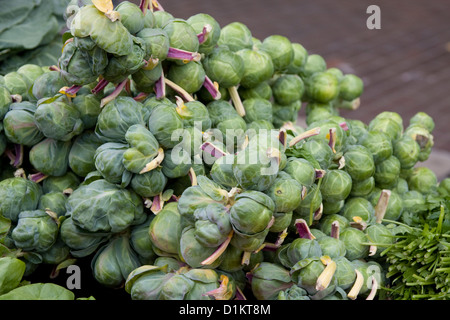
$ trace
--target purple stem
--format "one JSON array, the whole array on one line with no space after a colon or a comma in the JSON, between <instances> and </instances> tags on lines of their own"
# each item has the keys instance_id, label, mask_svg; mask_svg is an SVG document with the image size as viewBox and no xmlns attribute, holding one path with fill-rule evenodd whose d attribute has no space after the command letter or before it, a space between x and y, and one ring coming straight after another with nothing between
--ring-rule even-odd
<instances>
[{"instance_id":1,"label":"purple stem","mask_svg":"<svg viewBox=\"0 0 450 320\"><path fill-rule=\"evenodd\" d=\"M211 95L215 101L221 98L221 94L219 90L218 85L217 83L212 81L208 76L205 76L205 80L203 84L203 85Z\"/></svg>"},{"instance_id":2,"label":"purple stem","mask_svg":"<svg viewBox=\"0 0 450 320\"><path fill-rule=\"evenodd\" d=\"M206 142L201 145L201 149L209 154L214 157L218 159L226 155L226 153L221 150L210 142Z\"/></svg>"},{"instance_id":3,"label":"purple stem","mask_svg":"<svg viewBox=\"0 0 450 320\"><path fill-rule=\"evenodd\" d=\"M22 164L23 158L23 145L18 144L14 144L15 152L15 160L13 164L13 166L17 168L18 167Z\"/></svg>"},{"instance_id":4,"label":"purple stem","mask_svg":"<svg viewBox=\"0 0 450 320\"><path fill-rule=\"evenodd\" d=\"M165 79L163 71L160 77L156 82L154 88L156 94L156 98L159 99L160 99L164 98L166 93L165 90Z\"/></svg>"},{"instance_id":5,"label":"purple stem","mask_svg":"<svg viewBox=\"0 0 450 320\"><path fill-rule=\"evenodd\" d=\"M300 238L309 239L314 239L314 237L310 231L310 230L305 220L303 219L297 219L295 222L295 226L299 235Z\"/></svg>"},{"instance_id":6,"label":"purple stem","mask_svg":"<svg viewBox=\"0 0 450 320\"><path fill-rule=\"evenodd\" d=\"M29 179L37 183L38 183L45 179L46 177L47 179L47 175L44 174L40 172L37 173L29 175Z\"/></svg>"},{"instance_id":7,"label":"purple stem","mask_svg":"<svg viewBox=\"0 0 450 320\"><path fill-rule=\"evenodd\" d=\"M127 78L120 83L119 83L111 94L101 100L101 104L100 106L101 108L108 103L115 99L122 91L126 86L129 81L129 79Z\"/></svg>"},{"instance_id":8,"label":"purple stem","mask_svg":"<svg viewBox=\"0 0 450 320\"><path fill-rule=\"evenodd\" d=\"M97 84L91 91L93 94L97 94L105 88L109 83L110 82L104 79L101 79Z\"/></svg>"},{"instance_id":9,"label":"purple stem","mask_svg":"<svg viewBox=\"0 0 450 320\"><path fill-rule=\"evenodd\" d=\"M140 102L144 100L148 97L148 94L146 93L140 92L142 93L140 93L133 98L136 101Z\"/></svg>"},{"instance_id":10,"label":"purple stem","mask_svg":"<svg viewBox=\"0 0 450 320\"><path fill-rule=\"evenodd\" d=\"M198 61L201 59L201 55L197 52L192 52L170 47L168 51L167 58L175 59L178 60L182 60L186 62L193 61Z\"/></svg>"},{"instance_id":11,"label":"purple stem","mask_svg":"<svg viewBox=\"0 0 450 320\"><path fill-rule=\"evenodd\" d=\"M319 169L315 169L315 175L316 179L323 178L325 176L326 172L325 170Z\"/></svg>"},{"instance_id":12,"label":"purple stem","mask_svg":"<svg viewBox=\"0 0 450 320\"><path fill-rule=\"evenodd\" d=\"M73 85L65 91L66 93L67 94L75 96L77 93L82 87L83 86L77 85Z\"/></svg>"},{"instance_id":13,"label":"purple stem","mask_svg":"<svg viewBox=\"0 0 450 320\"><path fill-rule=\"evenodd\" d=\"M343 122L339 123L339 125L344 131L348 131L349 129L349 128L346 122Z\"/></svg>"},{"instance_id":14,"label":"purple stem","mask_svg":"<svg viewBox=\"0 0 450 320\"><path fill-rule=\"evenodd\" d=\"M200 44L204 43L207 40L208 36L212 29L211 25L207 24L206 24L203 28L201 33L197 34L198 39Z\"/></svg>"}]
</instances>

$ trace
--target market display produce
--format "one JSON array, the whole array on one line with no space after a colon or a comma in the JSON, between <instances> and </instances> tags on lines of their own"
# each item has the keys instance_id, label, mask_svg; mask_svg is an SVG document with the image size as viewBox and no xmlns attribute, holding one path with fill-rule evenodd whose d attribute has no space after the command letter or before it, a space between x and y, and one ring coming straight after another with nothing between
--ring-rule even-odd
<instances>
[{"instance_id":1,"label":"market display produce","mask_svg":"<svg viewBox=\"0 0 450 320\"><path fill-rule=\"evenodd\" d=\"M83 298L49 280L30 284L25 279L44 266L54 266L54 272L89 260L89 273L104 290L122 290L132 300L256 300L449 299L450 179L438 180L432 170L420 164L428 158L433 146L434 120L422 111L407 121L394 111L382 111L368 123L340 116L340 110L359 107L364 82L357 76L328 66L324 58L278 34L257 40L246 25L236 21L222 27L212 16L201 12L186 19L174 17L156 1L143 0L139 6L125 0L115 7L110 0L70 1L64 15L68 31L62 37L62 52L56 64L45 67L27 63L0 78L0 152L1 156L0 205L0 299L96 299L96 291ZM301 107L306 111L306 126L296 124Z\"/></svg>"}]
</instances>

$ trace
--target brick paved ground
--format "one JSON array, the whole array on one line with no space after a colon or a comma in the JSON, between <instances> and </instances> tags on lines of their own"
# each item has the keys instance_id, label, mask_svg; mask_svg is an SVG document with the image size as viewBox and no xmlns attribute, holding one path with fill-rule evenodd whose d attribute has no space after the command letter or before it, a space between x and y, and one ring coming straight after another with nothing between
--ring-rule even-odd
<instances>
[{"instance_id":1,"label":"brick paved ground","mask_svg":"<svg viewBox=\"0 0 450 320\"><path fill-rule=\"evenodd\" d=\"M262 39L271 34L281 34L295 42L299 42L311 53L317 53L323 56L330 67L335 66L358 75L364 80L365 86L360 109L343 114L367 122L380 112L386 110L396 111L402 115L406 121L418 111L426 111L434 118L436 125L435 134L435 149L445 156L436 165L450 173L450 158L445 158L450 149L450 0L312 0L308 1L296 0L229 0L225 1L189 0L180 1L168 0L160 0L165 10L180 18L186 18L200 12L209 13L223 26L235 20L247 24L255 37ZM369 16L366 12L367 7L373 3L381 8L381 30L369 30L366 26L366 21Z\"/></svg>"}]
</instances>

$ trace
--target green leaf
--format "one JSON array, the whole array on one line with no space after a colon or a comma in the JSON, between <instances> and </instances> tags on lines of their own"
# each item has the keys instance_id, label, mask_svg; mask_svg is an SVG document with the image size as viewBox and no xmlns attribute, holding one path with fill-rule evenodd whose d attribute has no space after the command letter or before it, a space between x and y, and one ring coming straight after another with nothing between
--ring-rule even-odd
<instances>
[{"instance_id":1,"label":"green leaf","mask_svg":"<svg viewBox=\"0 0 450 320\"><path fill-rule=\"evenodd\" d=\"M19 287L5 294L0 296L0 300L75 300L75 294L61 286L51 283L36 283Z\"/></svg>"}]
</instances>

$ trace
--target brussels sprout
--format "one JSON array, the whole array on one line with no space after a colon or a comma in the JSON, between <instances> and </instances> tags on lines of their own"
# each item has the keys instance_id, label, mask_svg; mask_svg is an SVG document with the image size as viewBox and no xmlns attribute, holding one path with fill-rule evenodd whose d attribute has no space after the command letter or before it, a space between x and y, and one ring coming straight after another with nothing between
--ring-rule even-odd
<instances>
[{"instance_id":1,"label":"brussels sprout","mask_svg":"<svg viewBox=\"0 0 450 320\"><path fill-rule=\"evenodd\" d=\"M322 256L322 249L318 241L314 239L296 238L287 246L286 253L287 261L283 263L288 263L287 267L291 267L301 260L313 257Z\"/></svg>"},{"instance_id":2,"label":"brussels sprout","mask_svg":"<svg viewBox=\"0 0 450 320\"><path fill-rule=\"evenodd\" d=\"M228 245L226 249L223 253L223 259L219 267L217 268L221 271L230 272L236 272L244 269L244 264L243 266L242 262L244 251L231 245ZM256 254L252 254L253 259L255 255Z\"/></svg>"},{"instance_id":3,"label":"brussels sprout","mask_svg":"<svg viewBox=\"0 0 450 320\"><path fill-rule=\"evenodd\" d=\"M392 155L385 160L376 164L374 176L377 187L378 186L381 188L390 188L396 184L398 180L401 168L400 161L396 157Z\"/></svg>"},{"instance_id":4,"label":"brussels sprout","mask_svg":"<svg viewBox=\"0 0 450 320\"><path fill-rule=\"evenodd\" d=\"M203 267L213 269L219 266L222 261L223 257L221 254L212 264L207 265L203 265L204 261L207 259L216 251L217 247L207 247L202 245L202 243L197 240L196 233L196 228L191 226L186 226L181 233L181 237L179 243L179 255L190 267L194 268L198 268Z\"/></svg>"},{"instance_id":5,"label":"brussels sprout","mask_svg":"<svg viewBox=\"0 0 450 320\"><path fill-rule=\"evenodd\" d=\"M249 123L247 123L247 130L246 132L250 140L251 139L255 136L255 135L260 134L263 132L268 132L275 129L272 123L267 120L256 120Z\"/></svg>"},{"instance_id":6,"label":"brussels sprout","mask_svg":"<svg viewBox=\"0 0 450 320\"><path fill-rule=\"evenodd\" d=\"M271 58L266 52L259 50L255 50L247 48L246 49L242 49L236 52L242 59L244 64L244 72L240 84L245 88L253 88L265 81L269 80L272 76L274 72L274 66Z\"/></svg>"},{"instance_id":7,"label":"brussels sprout","mask_svg":"<svg viewBox=\"0 0 450 320\"><path fill-rule=\"evenodd\" d=\"M298 114L299 109L300 110L301 106L301 102L300 100L296 100L296 101L288 105L280 105L276 103L273 104L273 123L276 128L280 128L281 127L287 123L291 123L296 121Z\"/></svg>"},{"instance_id":8,"label":"brussels sprout","mask_svg":"<svg viewBox=\"0 0 450 320\"><path fill-rule=\"evenodd\" d=\"M274 201L275 205L275 212L285 213L290 212L294 210L299 206L302 199L302 185L295 179L285 172L280 172L278 176L275 180L273 184L264 192Z\"/></svg>"},{"instance_id":9,"label":"brussels sprout","mask_svg":"<svg viewBox=\"0 0 450 320\"><path fill-rule=\"evenodd\" d=\"M8 111L10 106L13 101L10 93L5 87L1 86L0 89L0 120L4 120L3 119L5 115Z\"/></svg>"},{"instance_id":10,"label":"brussels sprout","mask_svg":"<svg viewBox=\"0 0 450 320\"><path fill-rule=\"evenodd\" d=\"M75 190L79 186L80 182L79 177L69 170L68 172L61 176L50 176L43 180L42 185L42 189L44 193L57 192L65 193L67 189Z\"/></svg>"},{"instance_id":11,"label":"brussels sprout","mask_svg":"<svg viewBox=\"0 0 450 320\"><path fill-rule=\"evenodd\" d=\"M362 218L362 220L368 224L372 223L375 218L375 210L373 206L369 200L365 198L361 197L354 197L347 200L342 211L342 215L348 219L349 221L353 221L353 217L358 217Z\"/></svg>"},{"instance_id":12,"label":"brussels sprout","mask_svg":"<svg viewBox=\"0 0 450 320\"><path fill-rule=\"evenodd\" d=\"M318 256L325 255L330 257L330 258L334 260L340 257L345 257L346 253L346 248L344 243L337 238L325 235L316 241L319 245L321 250L321 254L315 255Z\"/></svg>"},{"instance_id":13,"label":"brussels sprout","mask_svg":"<svg viewBox=\"0 0 450 320\"><path fill-rule=\"evenodd\" d=\"M418 191L424 194L429 194L436 190L438 184L436 175L430 168L426 167L416 167L411 174L408 179L408 185L410 190Z\"/></svg>"},{"instance_id":14,"label":"brussels sprout","mask_svg":"<svg viewBox=\"0 0 450 320\"><path fill-rule=\"evenodd\" d=\"M392 190L391 191L389 199L389 200L384 217L385 219L392 220L397 220L401 217L403 210L403 204L402 197L396 192ZM379 190L374 191L369 200L371 201L372 206L376 206L380 197L382 190L377 189Z\"/></svg>"},{"instance_id":15,"label":"brussels sprout","mask_svg":"<svg viewBox=\"0 0 450 320\"><path fill-rule=\"evenodd\" d=\"M141 104L130 97L119 96L104 107L99 115L95 130L96 134L105 142L119 142L126 143L125 135L128 128L134 124L139 124L146 125L143 121L142 104Z\"/></svg>"},{"instance_id":16,"label":"brussels sprout","mask_svg":"<svg viewBox=\"0 0 450 320\"><path fill-rule=\"evenodd\" d=\"M54 101L49 103L45 102L38 104L37 108L34 114L35 123L39 130L48 138L63 141L69 141L75 136L79 134L85 129L82 121L80 118L80 114L76 107L73 104L62 101Z\"/></svg>"},{"instance_id":17,"label":"brussels sprout","mask_svg":"<svg viewBox=\"0 0 450 320\"><path fill-rule=\"evenodd\" d=\"M361 145L357 145L353 146L349 146L345 152L344 151L345 165L344 170L350 175L353 181L362 181L367 179L371 177L375 172L375 166L372 154L367 148Z\"/></svg>"},{"instance_id":18,"label":"brussels sprout","mask_svg":"<svg viewBox=\"0 0 450 320\"><path fill-rule=\"evenodd\" d=\"M274 212L273 217L274 215L274 220L272 225L270 226L269 231L271 232L275 232L279 233L282 232L290 226L292 222L293 218L293 211L289 211L291 212Z\"/></svg>"},{"instance_id":19,"label":"brussels sprout","mask_svg":"<svg viewBox=\"0 0 450 320\"><path fill-rule=\"evenodd\" d=\"M323 201L322 204L323 208L322 209L322 213L325 214L334 214L339 213L344 206L344 205L346 201L344 200L340 200L342 201L331 202L327 201Z\"/></svg>"},{"instance_id":20,"label":"brussels sprout","mask_svg":"<svg viewBox=\"0 0 450 320\"><path fill-rule=\"evenodd\" d=\"M34 121L34 113L36 109L36 106L30 102L24 101L20 102L12 103L9 110L6 114L3 121L5 135L11 142L27 146L33 146L42 140L44 136L37 126Z\"/></svg>"},{"instance_id":21,"label":"brussels sprout","mask_svg":"<svg viewBox=\"0 0 450 320\"><path fill-rule=\"evenodd\" d=\"M99 74L103 72L108 62L107 53L99 48L95 51L91 51L88 53L82 50L77 47L77 41L72 41L65 44L61 55L58 60L58 66L59 66L62 79L69 85L79 85L81 86L89 84L95 81ZM91 54L97 55L94 64L91 69L90 60Z\"/></svg>"},{"instance_id":22,"label":"brussels sprout","mask_svg":"<svg viewBox=\"0 0 450 320\"><path fill-rule=\"evenodd\" d=\"M68 163L71 170L79 176L84 177L89 173L96 170L94 157L96 149L103 143L97 135L92 131L85 131L78 136L77 136L72 145L68 157Z\"/></svg>"},{"instance_id":23,"label":"brussels sprout","mask_svg":"<svg viewBox=\"0 0 450 320\"><path fill-rule=\"evenodd\" d=\"M151 57L160 61L165 60L168 54L169 49L170 45L169 38L167 34L163 29L159 28L145 28L138 32L136 36L143 40L145 44L146 48L146 57Z\"/></svg>"},{"instance_id":24,"label":"brussels sprout","mask_svg":"<svg viewBox=\"0 0 450 320\"><path fill-rule=\"evenodd\" d=\"M326 201L334 202L344 200L349 196L352 186L352 181L351 177L347 172L342 170L333 169L328 171L322 179L322 183L320 189L323 199Z\"/></svg>"},{"instance_id":25,"label":"brussels sprout","mask_svg":"<svg viewBox=\"0 0 450 320\"><path fill-rule=\"evenodd\" d=\"M123 284L131 272L141 265L137 255L131 248L128 236L119 236L98 250L91 263L91 266L94 278L102 285L106 287L118 287Z\"/></svg>"},{"instance_id":26,"label":"brussels sprout","mask_svg":"<svg viewBox=\"0 0 450 320\"><path fill-rule=\"evenodd\" d=\"M132 177L132 173L125 168L123 161L125 153L128 149L128 145L122 143L108 142L98 147L95 152L94 157L94 162L96 170L99 171L106 181L115 184L121 185L122 187L126 187L130 182Z\"/></svg>"},{"instance_id":27,"label":"brussels sprout","mask_svg":"<svg viewBox=\"0 0 450 320\"><path fill-rule=\"evenodd\" d=\"M285 71L290 65L294 57L294 50L292 44L288 38L280 35L272 35L265 38L262 42L260 49L268 53L272 59L274 67L274 71Z\"/></svg>"},{"instance_id":28,"label":"brussels sprout","mask_svg":"<svg viewBox=\"0 0 450 320\"><path fill-rule=\"evenodd\" d=\"M22 211L19 215L17 225L12 231L11 236L15 243L16 247L23 249L25 251L30 251L43 252L48 250L56 241L58 233L58 223L55 221L56 217L53 217L44 210L33 210L31 211Z\"/></svg>"},{"instance_id":29,"label":"brussels sprout","mask_svg":"<svg viewBox=\"0 0 450 320\"><path fill-rule=\"evenodd\" d=\"M216 182L222 186L232 188L237 186L238 184L233 172L234 154L228 154L216 160L213 164L210 173L211 178Z\"/></svg>"},{"instance_id":30,"label":"brussels sprout","mask_svg":"<svg viewBox=\"0 0 450 320\"><path fill-rule=\"evenodd\" d=\"M175 275L165 282L161 289L160 300L209 300L212 298L204 294L207 292L215 289L218 287L217 280L217 274L212 270L192 269L186 273L177 274ZM204 271L212 273L213 274L200 274ZM196 272L190 277L188 276L191 272Z\"/></svg>"},{"instance_id":31,"label":"brussels sprout","mask_svg":"<svg viewBox=\"0 0 450 320\"><path fill-rule=\"evenodd\" d=\"M124 56L128 55L132 52L133 42L133 37L123 24L118 20L112 21L102 12L97 9L94 5L85 5L76 13L70 24L70 30L73 36L82 38L89 36L95 42L97 46L111 54L118 56Z\"/></svg>"},{"instance_id":32,"label":"brussels sprout","mask_svg":"<svg viewBox=\"0 0 450 320\"><path fill-rule=\"evenodd\" d=\"M239 94L242 100L244 100L252 98L259 98L267 100L270 100L272 96L272 89L268 82L266 81L262 82L256 86L251 88L244 88L243 86L239 86L238 91Z\"/></svg>"},{"instance_id":33,"label":"brussels sprout","mask_svg":"<svg viewBox=\"0 0 450 320\"><path fill-rule=\"evenodd\" d=\"M183 129L183 123L181 118L174 107L172 105L160 104L154 109L149 118L148 123L148 127L151 132L155 137L163 148L168 149L175 147L179 141L178 139L172 139L172 133L178 129Z\"/></svg>"},{"instance_id":34,"label":"brussels sprout","mask_svg":"<svg viewBox=\"0 0 450 320\"><path fill-rule=\"evenodd\" d=\"M40 100L40 99L48 97L52 97L56 95L62 87L64 87L66 84L58 71L52 71L44 73L35 80L32 87L32 93L36 100Z\"/></svg>"},{"instance_id":35,"label":"brussels sprout","mask_svg":"<svg viewBox=\"0 0 450 320\"><path fill-rule=\"evenodd\" d=\"M64 216L66 212L65 205L67 198L67 197L64 193L60 192L50 192L44 194L40 197L37 209L44 210L48 209L53 212L57 214L58 217Z\"/></svg>"},{"instance_id":36,"label":"brussels sprout","mask_svg":"<svg viewBox=\"0 0 450 320\"><path fill-rule=\"evenodd\" d=\"M139 195L146 198L149 198L157 195L164 191L166 184L167 186L168 179L162 172L161 168L155 168L155 169L145 173L133 176L130 183L130 187Z\"/></svg>"},{"instance_id":37,"label":"brussels sprout","mask_svg":"<svg viewBox=\"0 0 450 320\"><path fill-rule=\"evenodd\" d=\"M305 121L308 126L312 123L328 118L332 116L337 115L337 109L333 107L334 106L330 103L326 103L310 102L306 105L306 117Z\"/></svg>"},{"instance_id":38,"label":"brussels sprout","mask_svg":"<svg viewBox=\"0 0 450 320\"><path fill-rule=\"evenodd\" d=\"M206 75L201 62L192 61L181 65L173 64L171 65L167 74L167 78L171 80L184 89L187 93L193 93L197 91L202 87L205 80Z\"/></svg>"},{"instance_id":39,"label":"brussels sprout","mask_svg":"<svg viewBox=\"0 0 450 320\"><path fill-rule=\"evenodd\" d=\"M367 242L367 238L366 234L362 231L358 229L350 227L351 228L347 228L340 233L339 238L345 245L346 249L346 253L345 257L350 261L367 257L369 250L369 246L362 243Z\"/></svg>"},{"instance_id":40,"label":"brussels sprout","mask_svg":"<svg viewBox=\"0 0 450 320\"><path fill-rule=\"evenodd\" d=\"M192 160L188 153L183 150L174 149L170 149L165 152L164 159L161 164L163 174L170 179L179 178L187 175L192 165Z\"/></svg>"},{"instance_id":41,"label":"brussels sprout","mask_svg":"<svg viewBox=\"0 0 450 320\"><path fill-rule=\"evenodd\" d=\"M422 127L429 131L430 133L434 130L435 126L435 124L433 118L426 113L422 111L421 111L412 116L410 120L410 125L417 125Z\"/></svg>"},{"instance_id":42,"label":"brussels sprout","mask_svg":"<svg viewBox=\"0 0 450 320\"><path fill-rule=\"evenodd\" d=\"M47 138L32 147L29 153L29 160L32 166L38 171L45 175L58 176L64 175L68 169L68 156L72 142L70 141L61 141Z\"/></svg>"},{"instance_id":43,"label":"brussels sprout","mask_svg":"<svg viewBox=\"0 0 450 320\"><path fill-rule=\"evenodd\" d=\"M145 22L144 18L144 14L137 4L127 1L123 1L117 5L115 9L120 15L120 20L124 27L132 34L137 34L140 30L144 28Z\"/></svg>"},{"instance_id":44,"label":"brussels sprout","mask_svg":"<svg viewBox=\"0 0 450 320\"><path fill-rule=\"evenodd\" d=\"M169 273L167 265L162 266L144 265L132 271L131 272L125 282L125 289L130 295L132 300L159 300L161 293L162 287L169 279L175 275L175 273Z\"/></svg>"},{"instance_id":45,"label":"brussels sprout","mask_svg":"<svg viewBox=\"0 0 450 320\"><path fill-rule=\"evenodd\" d=\"M307 140L320 140L326 143L329 147L333 153L343 151L343 149L346 144L347 134L339 124L339 120L333 118L328 119L323 119L316 122L310 123L306 129L308 130L316 128L319 128L320 130L319 134L312 136ZM333 144L329 143L333 134ZM321 169L326 169L326 167L324 168Z\"/></svg>"},{"instance_id":46,"label":"brussels sprout","mask_svg":"<svg viewBox=\"0 0 450 320\"><path fill-rule=\"evenodd\" d=\"M149 234L154 247L167 254L178 255L182 230L182 225L181 216L177 208L177 203L173 202L166 204L163 208L154 218L151 222L149 228Z\"/></svg>"},{"instance_id":47,"label":"brussels sprout","mask_svg":"<svg viewBox=\"0 0 450 320\"><path fill-rule=\"evenodd\" d=\"M393 148L391 140L389 136L383 132L379 131L369 131L361 137L359 141L361 145L367 148L372 154L374 162L377 164L385 160L390 157L393 153Z\"/></svg>"},{"instance_id":48,"label":"brussels sprout","mask_svg":"<svg viewBox=\"0 0 450 320\"><path fill-rule=\"evenodd\" d=\"M273 96L276 102L281 105L288 105L302 98L304 90L304 85L302 79L297 75L289 74L285 74L278 77L275 81L272 86L272 90Z\"/></svg>"},{"instance_id":49,"label":"brussels sprout","mask_svg":"<svg viewBox=\"0 0 450 320\"><path fill-rule=\"evenodd\" d=\"M306 64L307 56L308 58L308 53L306 49L299 43L294 42L292 43L291 43L293 51L294 51L294 55L292 60L286 71L287 73L292 74L300 74L304 65Z\"/></svg>"},{"instance_id":50,"label":"brussels sprout","mask_svg":"<svg viewBox=\"0 0 450 320\"><path fill-rule=\"evenodd\" d=\"M0 215L10 220L15 223L18 219L19 214L23 211L31 211L36 209L43 191L38 183L19 177L12 177L0 181L0 196L2 200L0 204Z\"/></svg>"},{"instance_id":51,"label":"brussels sprout","mask_svg":"<svg viewBox=\"0 0 450 320\"><path fill-rule=\"evenodd\" d=\"M141 200L134 191L127 189L123 189L105 180L101 179L92 182L87 185L83 185L73 191L67 200L66 205L67 215L72 217L74 223L84 229L94 232L119 232L124 230L129 226L141 223L145 220L145 215L143 209L143 204Z\"/></svg>"},{"instance_id":52,"label":"brussels sprout","mask_svg":"<svg viewBox=\"0 0 450 320\"><path fill-rule=\"evenodd\" d=\"M361 96L364 86L363 81L357 76L353 74L345 74L340 82L339 87L340 88L339 97L345 100L350 101L351 101Z\"/></svg>"},{"instance_id":53,"label":"brussels sprout","mask_svg":"<svg viewBox=\"0 0 450 320\"><path fill-rule=\"evenodd\" d=\"M446 196L450 195L450 178L446 178L441 181L440 181L438 185L437 190L441 195Z\"/></svg>"},{"instance_id":54,"label":"brussels sprout","mask_svg":"<svg viewBox=\"0 0 450 320\"><path fill-rule=\"evenodd\" d=\"M232 51L227 47L223 46L217 46L212 52L212 53L205 57L203 61L203 66L207 76L213 81L218 82L221 87L228 88L238 85L243 77L245 68L243 59L236 53Z\"/></svg>"},{"instance_id":55,"label":"brussels sprout","mask_svg":"<svg viewBox=\"0 0 450 320\"><path fill-rule=\"evenodd\" d=\"M194 127L194 126L202 131L206 131L211 128L211 121L207 107L202 103L198 101L188 101L190 102L183 103L177 107L177 111L183 121L183 126L186 128L190 127Z\"/></svg>"},{"instance_id":56,"label":"brussels sprout","mask_svg":"<svg viewBox=\"0 0 450 320\"><path fill-rule=\"evenodd\" d=\"M262 262L259 266L252 270L251 275L252 276L251 287L252 292L256 299L261 300L275 300L280 292L287 289L293 285L289 271L277 264L266 262Z\"/></svg>"},{"instance_id":57,"label":"brussels sprout","mask_svg":"<svg viewBox=\"0 0 450 320\"><path fill-rule=\"evenodd\" d=\"M410 169L415 166L418 161L420 150L418 143L411 137L406 135L402 135L399 139L393 142L393 155L400 161L401 169Z\"/></svg>"},{"instance_id":58,"label":"brussels sprout","mask_svg":"<svg viewBox=\"0 0 450 320\"><path fill-rule=\"evenodd\" d=\"M218 43L219 46L225 45L229 47L229 49L235 52L246 48L251 49L253 45L253 38L250 30L247 26L240 22L232 22L222 27L219 38Z\"/></svg>"},{"instance_id":59,"label":"brussels sprout","mask_svg":"<svg viewBox=\"0 0 450 320\"><path fill-rule=\"evenodd\" d=\"M295 179L303 186L310 187L315 182L316 178L316 174L314 166L306 159L301 158L289 157L287 163L287 164L284 170L286 172Z\"/></svg>"},{"instance_id":60,"label":"brussels sprout","mask_svg":"<svg viewBox=\"0 0 450 320\"><path fill-rule=\"evenodd\" d=\"M23 96L25 96L26 95L31 84L28 80L28 79L24 77L16 71L12 71L4 75L4 79L3 77L4 82L3 86L12 94Z\"/></svg>"},{"instance_id":61,"label":"brussels sprout","mask_svg":"<svg viewBox=\"0 0 450 320\"><path fill-rule=\"evenodd\" d=\"M387 248L394 243L395 239L391 230L383 224L379 223L376 223L371 225L366 228L365 232L369 241L370 242L374 243L376 248L376 252L371 252L371 256L375 258L379 258L382 251Z\"/></svg>"},{"instance_id":62,"label":"brussels sprout","mask_svg":"<svg viewBox=\"0 0 450 320\"><path fill-rule=\"evenodd\" d=\"M392 141L397 140L402 135L403 127L401 123L394 117L390 117L386 115L381 115L379 114L373 119L369 122L368 127L368 131L379 131L384 133L388 135Z\"/></svg>"},{"instance_id":63,"label":"brussels sprout","mask_svg":"<svg viewBox=\"0 0 450 320\"><path fill-rule=\"evenodd\" d=\"M32 64L28 63L21 66L17 69L17 73L21 75L28 83L34 83L35 80L44 73L44 71L41 66L34 64Z\"/></svg>"},{"instance_id":64,"label":"brussels sprout","mask_svg":"<svg viewBox=\"0 0 450 320\"><path fill-rule=\"evenodd\" d=\"M197 241L202 245L206 247L217 247L225 241L232 229L230 222L229 211L223 204L214 203L198 209L194 211L195 225L195 229L194 234Z\"/></svg>"},{"instance_id":65,"label":"brussels sprout","mask_svg":"<svg viewBox=\"0 0 450 320\"><path fill-rule=\"evenodd\" d=\"M207 29L204 41L200 43L199 47L198 52L206 54L210 53L216 45L218 43L221 32L221 28L219 24L211 15L204 13L199 13L189 17L186 21L194 30L198 34L202 33L206 27Z\"/></svg>"},{"instance_id":66,"label":"brussels sprout","mask_svg":"<svg viewBox=\"0 0 450 320\"><path fill-rule=\"evenodd\" d=\"M144 40L133 36L132 41L131 51L129 54L120 56L114 56L110 58L108 63L103 74L104 79L112 83L119 83L125 80L130 75L136 72L145 65L146 47Z\"/></svg>"},{"instance_id":67,"label":"brussels sprout","mask_svg":"<svg viewBox=\"0 0 450 320\"><path fill-rule=\"evenodd\" d=\"M21 260L17 258L5 256L0 258L0 279L2 279L0 283L0 295L5 294L19 286L26 269L26 264Z\"/></svg>"},{"instance_id":68,"label":"brussels sprout","mask_svg":"<svg viewBox=\"0 0 450 320\"><path fill-rule=\"evenodd\" d=\"M316 101L322 103L326 103L331 101L335 99L339 94L339 85L338 80L335 75L327 72L316 72L310 76L306 82L305 87L305 91L309 100Z\"/></svg>"},{"instance_id":69,"label":"brussels sprout","mask_svg":"<svg viewBox=\"0 0 450 320\"><path fill-rule=\"evenodd\" d=\"M307 291L309 295L312 295L311 299L319 300L335 291L337 282L333 271L335 271L336 263L333 261L330 262L332 269L327 269L320 257L313 257L311 258L307 258L298 262L291 270L292 278L296 284ZM319 290L319 282L324 275L331 275L330 283L326 287Z\"/></svg>"},{"instance_id":70,"label":"brussels sprout","mask_svg":"<svg viewBox=\"0 0 450 320\"><path fill-rule=\"evenodd\" d=\"M275 204L271 198L262 192L256 191L245 191L236 196L234 205L230 208L230 220L234 230L247 234L255 234L261 232L267 228L275 210Z\"/></svg>"},{"instance_id":71,"label":"brussels sprout","mask_svg":"<svg viewBox=\"0 0 450 320\"><path fill-rule=\"evenodd\" d=\"M62 238L58 236L56 242L46 251L39 254L42 256L42 262L46 264L58 265L64 261L69 257L70 253L70 248L60 239Z\"/></svg>"},{"instance_id":72,"label":"brussels sprout","mask_svg":"<svg viewBox=\"0 0 450 320\"><path fill-rule=\"evenodd\" d=\"M333 260L336 262L336 270L334 276L337 281L337 286L345 290L351 287L354 283L356 279L356 275L355 268L351 261L350 261L344 256L340 256Z\"/></svg>"},{"instance_id":73,"label":"brussels sprout","mask_svg":"<svg viewBox=\"0 0 450 320\"><path fill-rule=\"evenodd\" d=\"M199 48L199 43L198 39L197 34L193 28L189 24L186 20L176 18L171 20L165 25L163 26L163 30L167 33L171 47L191 52L197 52Z\"/></svg>"},{"instance_id":74,"label":"brussels sprout","mask_svg":"<svg viewBox=\"0 0 450 320\"><path fill-rule=\"evenodd\" d=\"M156 11L153 12L153 13L155 20L155 24L154 26L159 28L164 26L172 20L174 19L173 15L166 11L160 10Z\"/></svg>"},{"instance_id":75,"label":"brussels sprout","mask_svg":"<svg viewBox=\"0 0 450 320\"><path fill-rule=\"evenodd\" d=\"M412 138L418 145L420 149L418 160L422 162L428 159L431 152L431 150L434 145L434 138L432 134L426 129L422 126L418 124L412 124L404 131L404 136L408 136Z\"/></svg>"},{"instance_id":76,"label":"brussels sprout","mask_svg":"<svg viewBox=\"0 0 450 320\"><path fill-rule=\"evenodd\" d=\"M102 110L100 106L100 99L95 95L91 93L84 93L83 91L88 89L87 87L83 87L72 100L73 105L76 107L80 114L80 119L82 120L84 129L90 129L95 127L97 120L98 116Z\"/></svg>"},{"instance_id":77,"label":"brussels sprout","mask_svg":"<svg viewBox=\"0 0 450 320\"><path fill-rule=\"evenodd\" d=\"M300 76L304 79L305 79L317 72L322 72L326 71L327 67L327 65L325 59L321 56L317 54L309 54L307 58L306 62L303 67L301 73L300 71Z\"/></svg>"}]
</instances>

